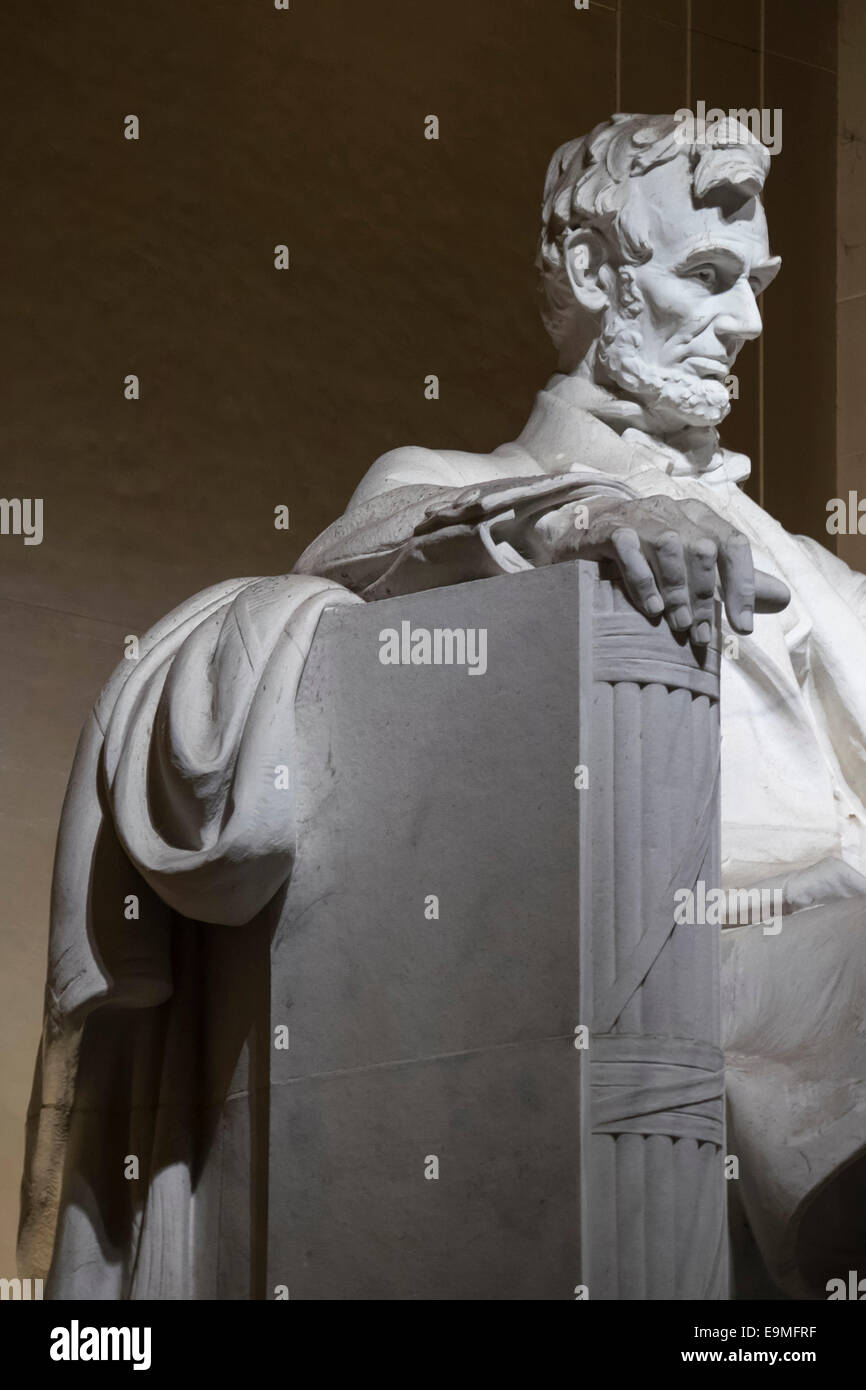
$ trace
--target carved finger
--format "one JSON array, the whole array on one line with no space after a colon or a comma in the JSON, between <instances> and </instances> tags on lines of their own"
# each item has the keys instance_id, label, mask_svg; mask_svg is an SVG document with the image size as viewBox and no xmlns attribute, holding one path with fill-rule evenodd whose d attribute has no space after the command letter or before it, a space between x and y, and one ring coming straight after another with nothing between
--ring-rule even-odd
<instances>
[{"instance_id":1,"label":"carved finger","mask_svg":"<svg viewBox=\"0 0 866 1390\"><path fill-rule=\"evenodd\" d=\"M722 592L729 621L736 631L747 635L754 630L755 578L751 547L745 537L740 532L735 532L720 545L718 561Z\"/></svg>"},{"instance_id":2,"label":"carved finger","mask_svg":"<svg viewBox=\"0 0 866 1390\"><path fill-rule=\"evenodd\" d=\"M653 571L642 551L639 536L633 529L624 527L612 532L611 543L628 594L635 606L650 618L659 616L664 611L664 602L657 587Z\"/></svg>"},{"instance_id":3,"label":"carved finger","mask_svg":"<svg viewBox=\"0 0 866 1390\"><path fill-rule=\"evenodd\" d=\"M687 547L687 557L692 610L691 639L697 645L706 646L710 641L714 616L714 598L716 585L718 546L711 537L702 537Z\"/></svg>"},{"instance_id":4,"label":"carved finger","mask_svg":"<svg viewBox=\"0 0 866 1390\"><path fill-rule=\"evenodd\" d=\"M648 545L648 556L664 602L669 624L674 631L682 631L690 627L692 620L691 598L684 546L681 536L669 528L662 532L656 541Z\"/></svg>"}]
</instances>

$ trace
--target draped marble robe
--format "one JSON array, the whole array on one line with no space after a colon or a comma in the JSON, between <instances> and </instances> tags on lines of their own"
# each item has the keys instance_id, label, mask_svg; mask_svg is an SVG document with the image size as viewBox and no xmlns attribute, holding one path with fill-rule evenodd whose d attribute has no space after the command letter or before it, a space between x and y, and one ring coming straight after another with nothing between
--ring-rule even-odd
<instances>
[{"instance_id":1,"label":"draped marble robe","mask_svg":"<svg viewBox=\"0 0 866 1390\"><path fill-rule=\"evenodd\" d=\"M45 1275L54 1250L49 1294L64 1297L98 1285L102 1297L250 1297L250 1272L239 1257L238 1224L254 1220L239 1174L222 1170L223 1131L255 1145L248 1057L229 1040L223 1057L201 1046L202 1033L219 1032L221 1001L256 998L256 967L292 861L291 820L262 795L264 771L292 759L282 730L319 614L327 603L372 599L427 508L468 486L521 480L524 491L548 488L550 476L577 474L584 492L705 500L749 537L758 567L786 582L793 600L781 614L762 616L722 672L722 810L725 884L739 888L835 854L866 873L866 580L808 538L791 536L740 490L749 462L720 448L714 431L692 431L680 452L647 435L640 409L576 378L553 377L519 438L488 455L397 449L374 464L343 516L301 558L292 577L223 585L190 601L148 635L137 667L116 672L82 737L61 827L55 876L45 1031L30 1117L21 1229L21 1273ZM731 1151L740 1157L739 1195L775 1283L794 1296L825 1297L824 1282L866 1256L862 1192L866 1148L865 903L848 902L794 914L775 937L756 925L723 932L723 991ZM129 936L117 926L117 903L128 891L130 864L141 879L140 956L127 959ZM140 1206L117 1172L117 1146L146 1155L151 1177ZM116 1136L110 1164L92 1158L99 1126ZM496 561L467 533L479 576ZM184 1091L205 1073L208 1107ZM226 1258L201 1254L210 1239ZM190 1011L203 1022L191 1040ZM445 582L432 564L427 583Z\"/></svg>"}]
</instances>

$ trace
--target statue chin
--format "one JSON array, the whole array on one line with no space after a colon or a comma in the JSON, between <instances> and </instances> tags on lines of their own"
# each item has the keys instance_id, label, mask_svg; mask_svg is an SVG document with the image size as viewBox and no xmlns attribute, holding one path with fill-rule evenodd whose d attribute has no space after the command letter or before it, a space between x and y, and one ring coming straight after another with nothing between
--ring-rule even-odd
<instances>
[{"instance_id":1,"label":"statue chin","mask_svg":"<svg viewBox=\"0 0 866 1390\"><path fill-rule=\"evenodd\" d=\"M645 404L651 413L656 412L666 419L675 418L686 427L717 427L726 417L730 410L730 399L725 388L717 383L699 382L696 390L694 379L671 384L671 388L662 390L655 398L646 400ZM715 389L706 390L708 386Z\"/></svg>"},{"instance_id":2,"label":"statue chin","mask_svg":"<svg viewBox=\"0 0 866 1390\"><path fill-rule=\"evenodd\" d=\"M672 420L685 427L714 427L719 425L729 413L731 404L727 389L720 381L702 379L692 374L664 371L652 367L633 353L621 355L610 349L605 355L604 365L609 379L662 425L669 427Z\"/></svg>"}]
</instances>

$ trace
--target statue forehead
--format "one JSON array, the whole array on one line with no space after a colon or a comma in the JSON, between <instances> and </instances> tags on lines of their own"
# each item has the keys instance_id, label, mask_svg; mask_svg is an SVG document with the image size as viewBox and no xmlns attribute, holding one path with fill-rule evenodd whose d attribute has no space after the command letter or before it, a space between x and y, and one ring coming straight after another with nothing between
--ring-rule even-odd
<instances>
[{"instance_id":1,"label":"statue forehead","mask_svg":"<svg viewBox=\"0 0 866 1390\"><path fill-rule=\"evenodd\" d=\"M672 160L630 180L627 215L633 228L639 228L645 240L653 249L653 259L674 263L683 256L702 245L726 245L751 261L766 260L770 255L765 212L759 199L751 198L729 216L720 207L710 204L695 205L688 162L685 157Z\"/></svg>"}]
</instances>

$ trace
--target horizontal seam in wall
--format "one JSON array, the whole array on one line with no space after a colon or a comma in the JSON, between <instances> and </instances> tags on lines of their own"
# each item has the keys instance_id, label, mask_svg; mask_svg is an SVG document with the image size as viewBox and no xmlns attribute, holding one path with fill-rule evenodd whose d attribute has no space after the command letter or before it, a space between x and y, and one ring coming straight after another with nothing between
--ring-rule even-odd
<instances>
[{"instance_id":1,"label":"horizontal seam in wall","mask_svg":"<svg viewBox=\"0 0 866 1390\"><path fill-rule=\"evenodd\" d=\"M271 1087L291 1086L302 1082L351 1076L395 1068L402 1068L470 1057L476 1057L509 1050L522 1050L553 1042L574 1042L574 1034L565 1033L490 1044L456 1051L391 1059L344 1068L336 1068L284 1078L271 1078Z\"/></svg>"},{"instance_id":2,"label":"horizontal seam in wall","mask_svg":"<svg viewBox=\"0 0 866 1390\"><path fill-rule=\"evenodd\" d=\"M830 68L822 64L815 63L804 59L780 52L770 47L765 47L764 52L764 56L771 56L809 68L827 73L833 77L838 79L838 70L834 68Z\"/></svg>"},{"instance_id":3,"label":"horizontal seam in wall","mask_svg":"<svg viewBox=\"0 0 866 1390\"><path fill-rule=\"evenodd\" d=\"M83 621L115 627L120 630L124 627L123 621L116 619L100 617L90 614L55 607L49 604L38 603L28 599L6 594L0 594L0 603L5 602L17 604L24 607L28 607L62 616L67 616L79 619Z\"/></svg>"},{"instance_id":4,"label":"horizontal seam in wall","mask_svg":"<svg viewBox=\"0 0 866 1390\"><path fill-rule=\"evenodd\" d=\"M706 37L735 48L761 56L762 52L759 42L749 42L744 40L732 39L696 25L692 25L688 32ZM839 70L766 47L762 53L796 64L827 73L836 78ZM665 19L640 11L636 11L643 17L662 27L685 34L688 26L678 22ZM629 15L624 15L625 25L628 25Z\"/></svg>"},{"instance_id":5,"label":"horizontal seam in wall","mask_svg":"<svg viewBox=\"0 0 866 1390\"><path fill-rule=\"evenodd\" d=\"M695 34L714 39L731 47L736 48L753 53L760 56L761 52L760 44L727 38L723 36L704 29L699 26L692 26L690 33Z\"/></svg>"}]
</instances>

